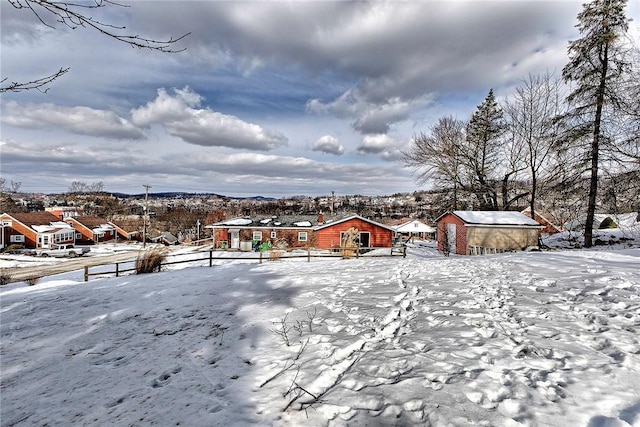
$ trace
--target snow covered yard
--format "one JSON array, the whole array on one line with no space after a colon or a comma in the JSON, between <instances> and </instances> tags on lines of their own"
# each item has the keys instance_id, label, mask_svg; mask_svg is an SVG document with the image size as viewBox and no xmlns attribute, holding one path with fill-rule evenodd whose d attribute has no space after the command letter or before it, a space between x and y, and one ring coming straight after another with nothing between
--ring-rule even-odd
<instances>
[{"instance_id":1,"label":"snow covered yard","mask_svg":"<svg viewBox=\"0 0 640 427\"><path fill-rule=\"evenodd\" d=\"M264 262L219 261L215 267L185 266L155 274L99 279L84 283L76 272L43 279L34 287L19 283L0 288L1 366L1 425L46 425L325 426L395 425L444 426L640 426L640 249L517 253L476 257L441 257L432 248L415 246L404 258L317 259Z\"/></svg>"}]
</instances>

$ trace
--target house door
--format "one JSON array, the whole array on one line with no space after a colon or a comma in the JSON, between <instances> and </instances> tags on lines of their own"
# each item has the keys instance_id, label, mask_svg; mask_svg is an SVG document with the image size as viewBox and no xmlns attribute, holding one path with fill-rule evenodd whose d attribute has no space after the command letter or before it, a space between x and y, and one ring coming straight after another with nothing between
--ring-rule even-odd
<instances>
[{"instance_id":1,"label":"house door","mask_svg":"<svg viewBox=\"0 0 640 427\"><path fill-rule=\"evenodd\" d=\"M447 223L447 238L446 243L448 244L450 253L456 253L456 224L451 223Z\"/></svg>"},{"instance_id":2,"label":"house door","mask_svg":"<svg viewBox=\"0 0 640 427\"><path fill-rule=\"evenodd\" d=\"M360 232L359 235L359 246L365 248L370 247L370 233L368 232Z\"/></svg>"},{"instance_id":3,"label":"house door","mask_svg":"<svg viewBox=\"0 0 640 427\"><path fill-rule=\"evenodd\" d=\"M229 230L230 236L230 248L233 249L239 249L240 245L240 243L239 230Z\"/></svg>"}]
</instances>

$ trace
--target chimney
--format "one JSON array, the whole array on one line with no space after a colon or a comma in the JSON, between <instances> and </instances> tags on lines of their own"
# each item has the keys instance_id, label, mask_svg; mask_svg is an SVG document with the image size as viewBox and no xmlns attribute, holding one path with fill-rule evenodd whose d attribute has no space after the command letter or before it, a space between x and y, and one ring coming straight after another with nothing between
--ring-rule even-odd
<instances>
[{"instance_id":1,"label":"chimney","mask_svg":"<svg viewBox=\"0 0 640 427\"><path fill-rule=\"evenodd\" d=\"M324 222L324 217L322 212L321 211L318 215L318 219L317 220L318 224L323 224Z\"/></svg>"}]
</instances>

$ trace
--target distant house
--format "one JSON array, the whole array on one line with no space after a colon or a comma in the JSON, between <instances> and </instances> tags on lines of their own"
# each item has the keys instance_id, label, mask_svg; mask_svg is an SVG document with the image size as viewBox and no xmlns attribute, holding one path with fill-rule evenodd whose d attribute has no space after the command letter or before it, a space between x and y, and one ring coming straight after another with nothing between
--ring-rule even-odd
<instances>
[{"instance_id":1,"label":"distant house","mask_svg":"<svg viewBox=\"0 0 640 427\"><path fill-rule=\"evenodd\" d=\"M103 219L96 216L77 216L75 217L70 217L65 219L65 222L71 225L76 230L76 242L80 244L90 244L114 240L116 236L116 230L114 226Z\"/></svg>"},{"instance_id":2,"label":"distant house","mask_svg":"<svg viewBox=\"0 0 640 427\"><path fill-rule=\"evenodd\" d=\"M606 213L594 213L593 229L595 230L599 229L616 228L627 230L640 228L640 214L636 213L608 214ZM579 219L568 222L565 226L567 229L572 231L583 230L586 222L586 215L582 215Z\"/></svg>"},{"instance_id":3,"label":"distant house","mask_svg":"<svg viewBox=\"0 0 640 427\"><path fill-rule=\"evenodd\" d=\"M431 239L435 238L436 228L433 227L421 221L416 219L416 220L407 221L393 227L398 234L405 236L408 238L416 237L424 239Z\"/></svg>"},{"instance_id":4,"label":"distant house","mask_svg":"<svg viewBox=\"0 0 640 427\"><path fill-rule=\"evenodd\" d=\"M139 219L123 219L119 220L114 220L107 223L113 226L116 232L116 240L119 237L124 240L142 240L142 235L143 221Z\"/></svg>"},{"instance_id":5,"label":"distant house","mask_svg":"<svg viewBox=\"0 0 640 427\"><path fill-rule=\"evenodd\" d=\"M30 212L28 213L4 213L0 215L0 223L2 230L2 235L0 241L3 249L12 244L19 244L31 249L40 248L50 248L55 244L75 243L75 231L70 225L64 222L60 221L58 217L48 212Z\"/></svg>"},{"instance_id":6,"label":"distant house","mask_svg":"<svg viewBox=\"0 0 640 427\"><path fill-rule=\"evenodd\" d=\"M178 238L166 230L165 232L163 232L158 236L151 239L152 242L157 243L161 243L165 245L166 246L176 245L180 244Z\"/></svg>"},{"instance_id":7,"label":"distant house","mask_svg":"<svg viewBox=\"0 0 640 427\"><path fill-rule=\"evenodd\" d=\"M217 248L249 250L262 243L283 244L290 248L312 247L323 249L332 249L339 248L345 232L353 227L357 230L359 246L364 247L391 247L394 230L390 227L362 217L358 215L351 215L340 217L326 217L321 215L264 216L244 217L226 220L204 227L212 229L214 242Z\"/></svg>"},{"instance_id":8,"label":"distant house","mask_svg":"<svg viewBox=\"0 0 640 427\"><path fill-rule=\"evenodd\" d=\"M548 219L548 215L543 216L540 212L536 210L534 214L534 219L544 227L541 231L541 233L550 234L554 234L558 233L562 231L561 227L557 225ZM528 207L521 212L521 213L531 218L531 209L532 208Z\"/></svg>"},{"instance_id":9,"label":"distant house","mask_svg":"<svg viewBox=\"0 0 640 427\"><path fill-rule=\"evenodd\" d=\"M537 245L540 231L543 227L536 221L518 212L490 211L452 211L444 214L436 219L437 229L438 250L463 255L480 254L494 252L502 252L506 250L523 250L528 247Z\"/></svg>"},{"instance_id":10,"label":"distant house","mask_svg":"<svg viewBox=\"0 0 640 427\"><path fill-rule=\"evenodd\" d=\"M68 218L75 217L83 215L83 211L77 207L73 206L53 206L51 207L46 207L44 211L51 213L56 216L61 220L64 220Z\"/></svg>"}]
</instances>

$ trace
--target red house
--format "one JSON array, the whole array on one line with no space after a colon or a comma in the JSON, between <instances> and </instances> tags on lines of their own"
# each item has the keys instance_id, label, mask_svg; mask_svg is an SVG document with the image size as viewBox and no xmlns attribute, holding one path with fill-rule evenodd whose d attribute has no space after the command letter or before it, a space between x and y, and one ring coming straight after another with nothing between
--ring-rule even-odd
<instances>
[{"instance_id":1,"label":"red house","mask_svg":"<svg viewBox=\"0 0 640 427\"><path fill-rule=\"evenodd\" d=\"M391 227L376 222L357 215L353 215L342 219L327 222L314 228L317 241L317 247L324 249L331 249L340 247L340 243L345 232L352 227L358 230L359 245L362 247L391 247L395 230Z\"/></svg>"},{"instance_id":2,"label":"red house","mask_svg":"<svg viewBox=\"0 0 640 427\"><path fill-rule=\"evenodd\" d=\"M89 244L103 242L113 240L117 235L115 226L96 216L78 216L74 217L65 218L65 222L72 226L75 230L77 243L84 244Z\"/></svg>"},{"instance_id":3,"label":"red house","mask_svg":"<svg viewBox=\"0 0 640 427\"><path fill-rule=\"evenodd\" d=\"M12 244L18 244L30 249L43 248L50 248L55 244L59 244L74 243L75 237L75 232L73 228L64 222L60 221L58 217L48 212L30 212L28 213L4 213L0 215L0 224L2 228L2 234L0 242L3 249Z\"/></svg>"},{"instance_id":4,"label":"red house","mask_svg":"<svg viewBox=\"0 0 640 427\"><path fill-rule=\"evenodd\" d=\"M290 216L245 217L226 220L205 227L213 230L213 236L216 247L246 250L250 250L260 244L268 242L275 244L279 242L285 243L288 248L302 248L312 247L322 249L332 249L339 248L344 234L348 230L353 227L358 230L358 238L360 247L391 247L394 230L390 227L362 217L357 215L352 215L341 217L326 217L321 214L317 216L302 215Z\"/></svg>"}]
</instances>

